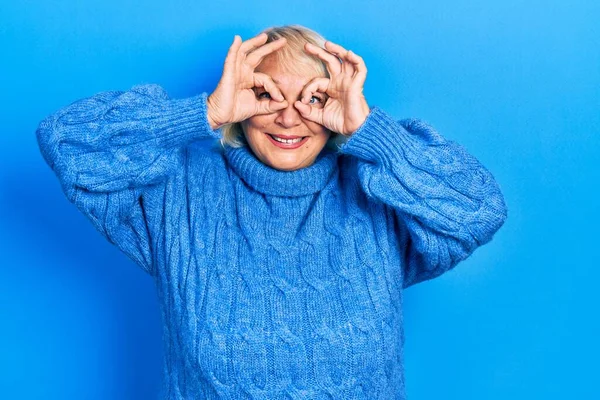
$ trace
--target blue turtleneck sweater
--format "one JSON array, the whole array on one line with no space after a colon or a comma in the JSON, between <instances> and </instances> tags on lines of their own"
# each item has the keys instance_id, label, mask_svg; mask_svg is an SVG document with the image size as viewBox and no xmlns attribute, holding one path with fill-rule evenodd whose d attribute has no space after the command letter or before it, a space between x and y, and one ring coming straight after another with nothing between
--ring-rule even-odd
<instances>
[{"instance_id":1,"label":"blue turtleneck sweater","mask_svg":"<svg viewBox=\"0 0 600 400\"><path fill-rule=\"evenodd\" d=\"M310 167L290 172L274 170L257 160L249 148L218 147L221 130L212 130L207 120L206 93L184 99L170 99L159 85L139 85L126 92L104 92L67 106L42 121L36 133L42 155L57 176L66 195L106 238L154 278L160 302L164 332L163 399L405 399L403 359L403 288L445 273L490 239L508 217L503 196L491 173L461 146L440 136L430 125L415 119L396 121L376 106L363 124L338 151L324 150Z\"/></svg>"}]
</instances>

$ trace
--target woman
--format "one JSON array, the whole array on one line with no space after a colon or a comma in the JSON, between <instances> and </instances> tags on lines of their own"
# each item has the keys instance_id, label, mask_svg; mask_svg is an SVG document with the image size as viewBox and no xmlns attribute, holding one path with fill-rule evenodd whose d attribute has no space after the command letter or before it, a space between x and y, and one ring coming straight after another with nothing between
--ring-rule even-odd
<instances>
[{"instance_id":1,"label":"woman","mask_svg":"<svg viewBox=\"0 0 600 400\"><path fill-rule=\"evenodd\" d=\"M508 215L503 197L492 175L461 146L445 139L426 123L413 119L397 121L377 107L369 108L362 91L367 70L361 57L301 26L274 27L243 43L236 35L226 58L221 79L213 93L173 100L158 85L142 85L125 92L104 92L74 103L43 120L36 133L43 156L57 175L67 196L92 222L96 228L154 278L160 299L165 345L163 398L176 399L405 399L403 360L402 292L406 287L443 274L491 239Z\"/></svg>"}]
</instances>

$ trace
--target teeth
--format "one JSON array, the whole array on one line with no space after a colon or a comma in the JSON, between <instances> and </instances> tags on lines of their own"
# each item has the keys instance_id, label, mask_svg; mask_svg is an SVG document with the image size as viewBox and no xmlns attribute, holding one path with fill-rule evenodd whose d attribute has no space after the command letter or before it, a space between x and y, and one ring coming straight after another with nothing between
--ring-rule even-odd
<instances>
[{"instance_id":1,"label":"teeth","mask_svg":"<svg viewBox=\"0 0 600 400\"><path fill-rule=\"evenodd\" d=\"M271 135L274 139L275 140L282 143L293 144L291 143L296 143L300 142L303 138L291 139L281 139L272 135Z\"/></svg>"}]
</instances>

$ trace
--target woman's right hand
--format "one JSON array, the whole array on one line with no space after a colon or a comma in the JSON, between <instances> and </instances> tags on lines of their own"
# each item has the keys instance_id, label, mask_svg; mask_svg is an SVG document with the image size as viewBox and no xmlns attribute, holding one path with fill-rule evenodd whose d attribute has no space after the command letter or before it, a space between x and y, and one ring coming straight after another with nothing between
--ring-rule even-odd
<instances>
[{"instance_id":1,"label":"woman's right hand","mask_svg":"<svg viewBox=\"0 0 600 400\"><path fill-rule=\"evenodd\" d=\"M213 129L217 129L223 125L239 122L258 114L268 114L282 109L288 106L287 102L269 75L253 71L260 64L264 57L282 48L286 42L285 37L264 45L268 37L264 32L257 36L244 42L236 35L226 57L222 76L215 90L207 99L207 109L208 121ZM257 99L253 87L263 87L270 95L271 99L269 101Z\"/></svg>"}]
</instances>

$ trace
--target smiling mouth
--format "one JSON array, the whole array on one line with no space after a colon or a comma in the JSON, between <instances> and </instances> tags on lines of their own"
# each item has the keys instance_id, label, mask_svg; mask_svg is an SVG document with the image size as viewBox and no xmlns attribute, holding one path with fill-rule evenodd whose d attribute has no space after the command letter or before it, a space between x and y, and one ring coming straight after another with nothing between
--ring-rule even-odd
<instances>
[{"instance_id":1,"label":"smiling mouth","mask_svg":"<svg viewBox=\"0 0 600 400\"><path fill-rule=\"evenodd\" d=\"M303 137L297 136L293 136L290 138L272 135L273 134L265 133L268 135L271 142L278 147L283 148L294 149L301 146L308 138L308 136Z\"/></svg>"},{"instance_id":2,"label":"smiling mouth","mask_svg":"<svg viewBox=\"0 0 600 400\"><path fill-rule=\"evenodd\" d=\"M305 138L303 137L294 136L290 137L286 137L276 136L271 134L267 134L270 136L275 140L276 140L283 143L296 143L301 141Z\"/></svg>"}]
</instances>

